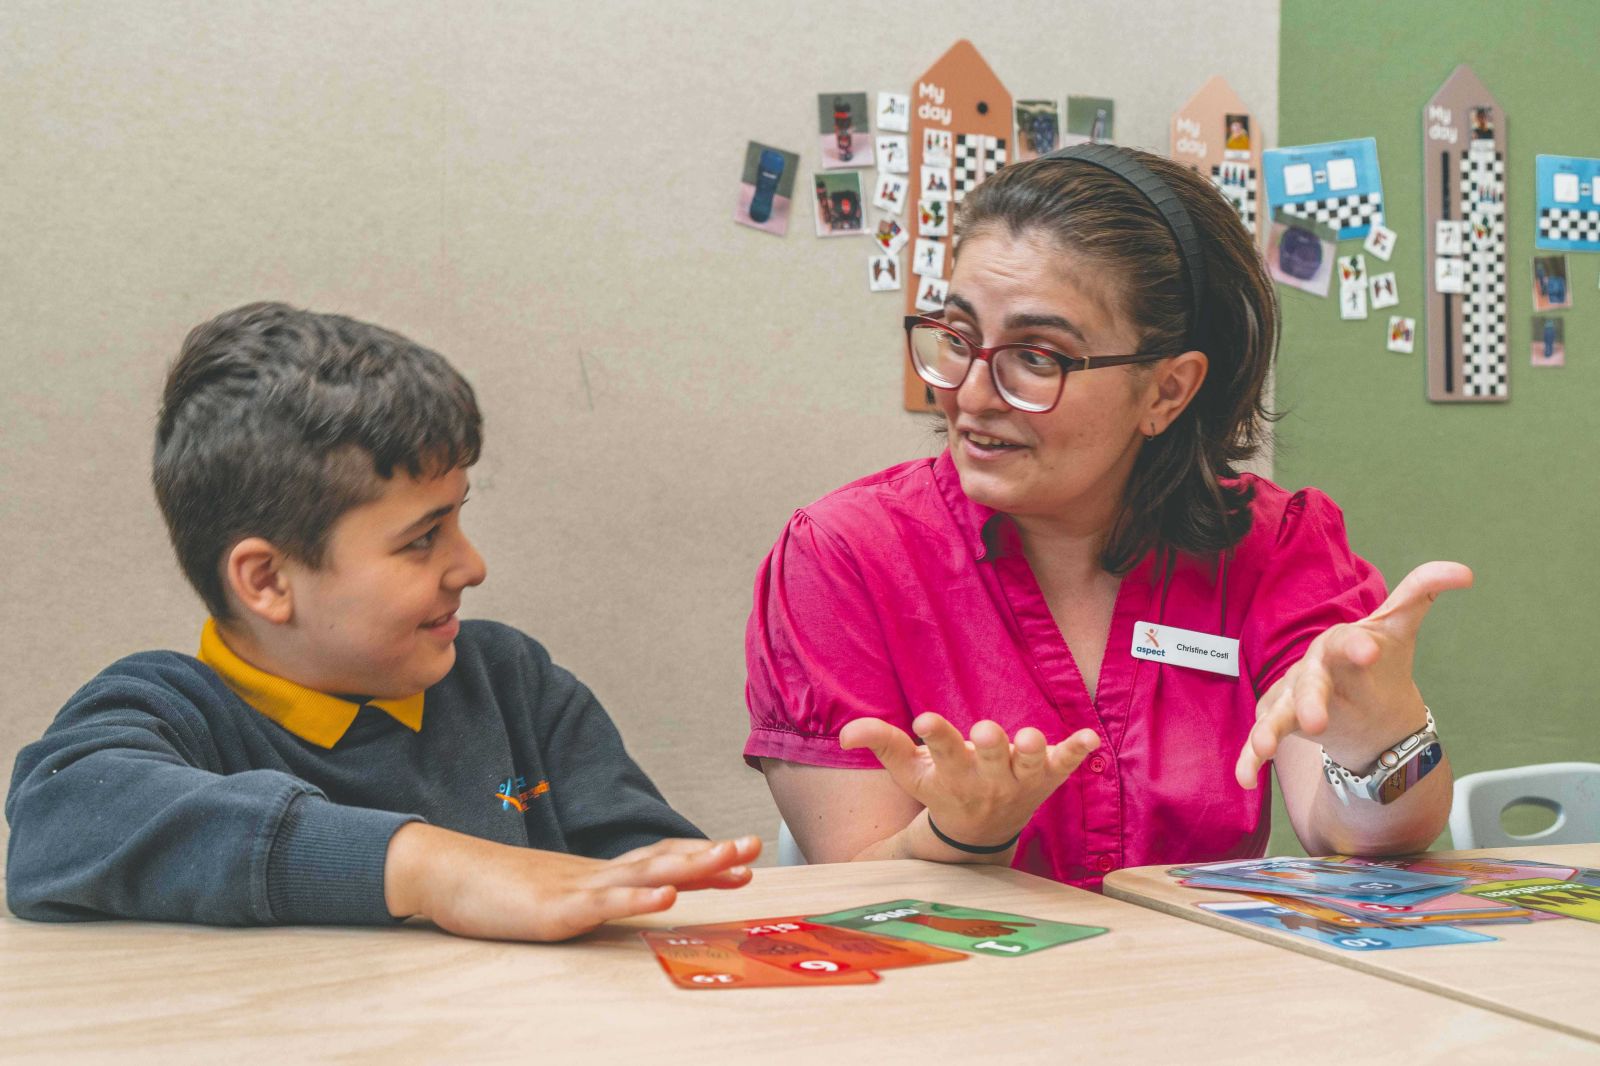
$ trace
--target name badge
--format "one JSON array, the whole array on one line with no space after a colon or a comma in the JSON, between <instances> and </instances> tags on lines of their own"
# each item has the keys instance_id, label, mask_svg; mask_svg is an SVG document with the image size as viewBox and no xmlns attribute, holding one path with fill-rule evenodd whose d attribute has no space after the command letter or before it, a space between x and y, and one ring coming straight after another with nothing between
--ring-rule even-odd
<instances>
[{"instance_id":1,"label":"name badge","mask_svg":"<svg viewBox=\"0 0 1600 1066\"><path fill-rule=\"evenodd\" d=\"M1191 630L1141 621L1135 627L1131 654L1137 658L1237 677L1239 673L1238 640Z\"/></svg>"}]
</instances>

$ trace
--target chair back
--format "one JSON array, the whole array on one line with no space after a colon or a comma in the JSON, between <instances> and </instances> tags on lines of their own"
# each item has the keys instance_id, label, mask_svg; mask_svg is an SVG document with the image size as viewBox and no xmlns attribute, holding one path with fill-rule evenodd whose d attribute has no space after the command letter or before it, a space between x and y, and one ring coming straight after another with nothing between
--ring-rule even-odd
<instances>
[{"instance_id":1,"label":"chair back","mask_svg":"<svg viewBox=\"0 0 1600 1066\"><path fill-rule=\"evenodd\" d=\"M1455 781L1452 812L1449 821L1455 849L1460 849L1600 842L1600 763L1566 762L1531 765L1469 774ZM1544 808L1555 814L1555 823L1537 833L1519 836L1504 831L1502 813L1510 807L1526 804Z\"/></svg>"}]
</instances>

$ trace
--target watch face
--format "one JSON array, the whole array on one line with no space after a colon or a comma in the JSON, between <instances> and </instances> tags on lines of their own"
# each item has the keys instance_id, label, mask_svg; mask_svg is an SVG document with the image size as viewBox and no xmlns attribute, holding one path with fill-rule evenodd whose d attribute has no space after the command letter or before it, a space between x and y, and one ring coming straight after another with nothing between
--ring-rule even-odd
<instances>
[{"instance_id":1,"label":"watch face","mask_svg":"<svg viewBox=\"0 0 1600 1066\"><path fill-rule=\"evenodd\" d=\"M1417 770L1416 779L1419 780L1438 765L1442 760L1442 745L1436 741L1427 745L1424 749L1416 758Z\"/></svg>"}]
</instances>

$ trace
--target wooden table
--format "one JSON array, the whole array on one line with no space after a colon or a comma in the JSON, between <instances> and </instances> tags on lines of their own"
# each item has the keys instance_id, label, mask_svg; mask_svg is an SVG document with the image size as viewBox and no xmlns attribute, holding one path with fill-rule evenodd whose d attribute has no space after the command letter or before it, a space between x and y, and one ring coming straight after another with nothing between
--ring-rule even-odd
<instances>
[{"instance_id":1,"label":"wooden table","mask_svg":"<svg viewBox=\"0 0 1600 1066\"><path fill-rule=\"evenodd\" d=\"M670 912L560 946L463 941L417 923L390 929L220 929L136 923L39 924L0 919L0 1057L75 1062L90 1059L192 1061L341 1059L467 1063L658 1062L985 1062L1003 1056L1013 1061L1230 1062L1268 1056L1345 1065L1376 1047L1391 1061L1465 1063L1576 1059L1594 1053L1593 1045L1568 1035L1137 907L1004 869L880 862L758 870L756 883L740 892L689 894ZM984 958L886 973L873 986L687 991L670 986L636 928L829 911L909 896L1110 927L1111 933L1014 959Z\"/></svg>"},{"instance_id":2,"label":"wooden table","mask_svg":"<svg viewBox=\"0 0 1600 1066\"><path fill-rule=\"evenodd\" d=\"M1600 1043L1600 924L1570 919L1466 928L1500 938L1498 943L1369 952L1347 951L1301 937L1227 918L1197 907L1200 902L1246 899L1239 894L1184 887L1166 873L1167 867L1156 866L1119 870L1107 876L1104 890L1110 896L1248 938L1267 943ZM1431 852L1435 857L1515 857L1572 866L1600 867L1600 844ZM1600 1061L1600 1050L1590 1050L1591 1058Z\"/></svg>"}]
</instances>

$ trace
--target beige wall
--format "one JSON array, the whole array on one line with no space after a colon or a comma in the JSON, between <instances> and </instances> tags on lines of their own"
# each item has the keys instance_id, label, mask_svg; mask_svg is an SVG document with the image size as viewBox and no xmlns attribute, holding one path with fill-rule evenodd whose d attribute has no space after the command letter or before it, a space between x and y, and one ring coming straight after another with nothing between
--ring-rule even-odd
<instances>
[{"instance_id":1,"label":"beige wall","mask_svg":"<svg viewBox=\"0 0 1600 1066\"><path fill-rule=\"evenodd\" d=\"M164 366L191 324L241 302L269 297L378 321L445 352L479 388L489 430L468 519L492 571L465 611L524 627L597 691L667 796L710 832L773 831L775 815L759 776L743 767L742 638L753 570L792 510L839 484L933 447L924 426L899 410L898 295L865 291L865 240L816 240L802 180L798 216L786 240L734 226L729 217L747 138L800 151L804 176L815 161L815 93L830 90L902 90L958 36L970 36L1016 96L1089 94L1115 97L1120 140L1164 149L1169 114L1213 72L1228 76L1276 143L1277 0L1232 0L1225 9L1175 0L1012 3L752 3L220 2L71 3L11 0L0 14L0 240L0 316L7 338L0 350L0 538L7 670L0 672L0 756L6 767L76 687L117 656L154 646L193 650L201 613L171 559L146 481L153 413Z\"/></svg>"}]
</instances>

